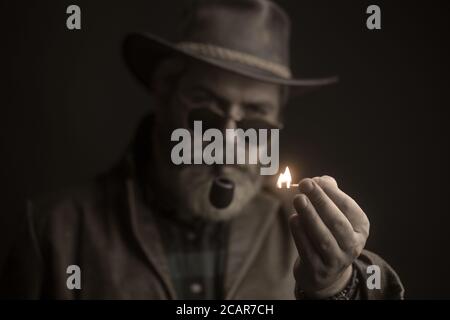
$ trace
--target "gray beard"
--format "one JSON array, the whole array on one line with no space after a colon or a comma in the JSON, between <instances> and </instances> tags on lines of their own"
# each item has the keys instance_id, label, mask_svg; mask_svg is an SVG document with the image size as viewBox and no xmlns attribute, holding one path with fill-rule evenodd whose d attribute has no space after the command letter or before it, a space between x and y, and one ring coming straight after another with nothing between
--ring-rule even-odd
<instances>
[{"instance_id":1,"label":"gray beard","mask_svg":"<svg viewBox=\"0 0 450 320\"><path fill-rule=\"evenodd\" d=\"M158 195L156 200L165 208L171 210L181 219L186 220L201 219L213 221L221 221L228 220L242 213L244 208L262 188L263 178L259 173L259 167L256 165L242 166L234 165L230 166L226 165L215 166L201 165L191 165L179 166L173 165L168 158L155 156L153 160L153 168L148 169L153 173L155 180L153 185L159 186L155 191ZM234 182L235 187L233 200L227 208L222 209L218 209L211 204L209 197L211 186L218 174ZM159 151L153 153L161 155L170 154L169 150L166 150L167 145L161 145L158 138L161 134L161 131L156 134L152 135L152 147Z\"/></svg>"},{"instance_id":2,"label":"gray beard","mask_svg":"<svg viewBox=\"0 0 450 320\"><path fill-rule=\"evenodd\" d=\"M215 221L225 221L242 214L244 208L260 190L262 185L262 178L258 175L253 176L248 172L232 166L222 166L220 175L234 182L235 186L234 198L228 207L221 209L214 207L211 203L209 197L211 186L217 174L213 172L211 167L198 165L182 168L179 172L177 182L173 191L176 193L177 201L176 211L178 216L183 219L202 218L200 219Z\"/></svg>"}]
</instances>

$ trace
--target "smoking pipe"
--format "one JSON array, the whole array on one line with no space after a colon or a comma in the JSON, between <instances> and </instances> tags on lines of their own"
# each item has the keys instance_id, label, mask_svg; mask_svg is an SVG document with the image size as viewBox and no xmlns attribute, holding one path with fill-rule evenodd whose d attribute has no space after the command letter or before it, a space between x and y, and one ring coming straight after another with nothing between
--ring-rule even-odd
<instances>
[{"instance_id":1,"label":"smoking pipe","mask_svg":"<svg viewBox=\"0 0 450 320\"><path fill-rule=\"evenodd\" d=\"M229 206L233 199L235 186L233 181L223 177L218 177L214 179L211 188L209 198L212 205L218 209L223 209Z\"/></svg>"}]
</instances>

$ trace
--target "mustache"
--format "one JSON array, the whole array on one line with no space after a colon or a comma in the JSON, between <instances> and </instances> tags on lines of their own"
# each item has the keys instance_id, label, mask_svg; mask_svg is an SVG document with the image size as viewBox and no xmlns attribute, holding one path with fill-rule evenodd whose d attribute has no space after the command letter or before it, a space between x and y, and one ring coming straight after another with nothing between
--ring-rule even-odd
<instances>
[{"instance_id":1,"label":"mustache","mask_svg":"<svg viewBox=\"0 0 450 320\"><path fill-rule=\"evenodd\" d=\"M214 175L214 176L218 177L219 176L230 174L230 170L234 170L243 175L251 179L256 179L258 175L259 177L258 170L258 166L256 165L240 164L215 164L217 165L213 165L212 171Z\"/></svg>"}]
</instances>

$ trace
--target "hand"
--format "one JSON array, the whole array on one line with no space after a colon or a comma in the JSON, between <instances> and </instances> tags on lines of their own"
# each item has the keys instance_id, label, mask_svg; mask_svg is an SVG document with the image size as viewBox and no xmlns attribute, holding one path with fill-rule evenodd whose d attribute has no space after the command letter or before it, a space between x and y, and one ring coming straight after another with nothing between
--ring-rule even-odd
<instances>
[{"instance_id":1,"label":"hand","mask_svg":"<svg viewBox=\"0 0 450 320\"><path fill-rule=\"evenodd\" d=\"M369 232L369 222L367 216L354 200L338 188L336 181L332 177L324 176L301 180L299 186L300 194L294 198L294 206L297 212L290 219L290 227L300 256L294 267L294 275L298 286L309 298L326 298L336 294L344 289L352 275L352 263L361 253L365 245Z\"/></svg>"}]
</instances>

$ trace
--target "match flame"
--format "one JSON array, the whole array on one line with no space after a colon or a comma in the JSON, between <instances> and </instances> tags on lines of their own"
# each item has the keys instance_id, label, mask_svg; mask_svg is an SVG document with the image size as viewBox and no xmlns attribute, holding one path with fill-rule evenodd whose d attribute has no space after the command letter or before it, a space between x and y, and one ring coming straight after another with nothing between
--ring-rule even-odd
<instances>
[{"instance_id":1,"label":"match flame","mask_svg":"<svg viewBox=\"0 0 450 320\"><path fill-rule=\"evenodd\" d=\"M284 183L286 184L286 188L290 188L292 179L290 171L288 167L287 166L283 174L282 172L279 177L277 182L277 186L278 188L282 188L282 184Z\"/></svg>"}]
</instances>

